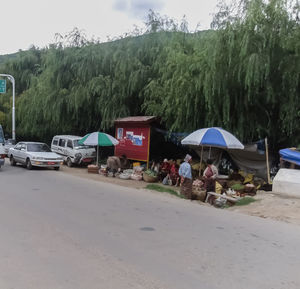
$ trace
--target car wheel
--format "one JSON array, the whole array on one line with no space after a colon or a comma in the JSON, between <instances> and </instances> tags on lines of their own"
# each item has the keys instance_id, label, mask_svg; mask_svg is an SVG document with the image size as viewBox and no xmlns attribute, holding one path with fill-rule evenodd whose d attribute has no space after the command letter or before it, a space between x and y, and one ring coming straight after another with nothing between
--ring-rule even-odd
<instances>
[{"instance_id":1,"label":"car wheel","mask_svg":"<svg viewBox=\"0 0 300 289\"><path fill-rule=\"evenodd\" d=\"M70 158L69 159L68 157L66 162L68 167L72 167L73 165L73 164Z\"/></svg>"},{"instance_id":2,"label":"car wheel","mask_svg":"<svg viewBox=\"0 0 300 289\"><path fill-rule=\"evenodd\" d=\"M15 160L14 160L13 156L10 156L10 162L11 166L15 166L16 164Z\"/></svg>"},{"instance_id":3,"label":"car wheel","mask_svg":"<svg viewBox=\"0 0 300 289\"><path fill-rule=\"evenodd\" d=\"M32 165L30 159L27 159L26 162L26 167L29 171L30 170L32 169Z\"/></svg>"},{"instance_id":4,"label":"car wheel","mask_svg":"<svg viewBox=\"0 0 300 289\"><path fill-rule=\"evenodd\" d=\"M60 168L61 167L54 167L54 170L58 171Z\"/></svg>"}]
</instances>

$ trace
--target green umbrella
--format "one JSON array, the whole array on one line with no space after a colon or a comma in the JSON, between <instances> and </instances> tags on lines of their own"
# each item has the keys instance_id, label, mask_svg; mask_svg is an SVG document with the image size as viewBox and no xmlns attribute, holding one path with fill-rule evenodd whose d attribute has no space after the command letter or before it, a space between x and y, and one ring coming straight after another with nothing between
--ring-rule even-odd
<instances>
[{"instance_id":1,"label":"green umbrella","mask_svg":"<svg viewBox=\"0 0 300 289\"><path fill-rule=\"evenodd\" d=\"M99 146L113 146L119 144L119 141L110 135L105 133L99 132L95 132L85 135L81 140L80 139L78 143L82 145L97 146L97 166L98 164L98 150Z\"/></svg>"}]
</instances>

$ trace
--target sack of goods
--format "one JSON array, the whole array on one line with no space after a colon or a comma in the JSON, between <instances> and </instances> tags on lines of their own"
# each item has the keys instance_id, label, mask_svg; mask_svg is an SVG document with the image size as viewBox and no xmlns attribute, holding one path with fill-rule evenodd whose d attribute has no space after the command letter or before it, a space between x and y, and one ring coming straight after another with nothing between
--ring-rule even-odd
<instances>
[{"instance_id":1,"label":"sack of goods","mask_svg":"<svg viewBox=\"0 0 300 289\"><path fill-rule=\"evenodd\" d=\"M138 174L134 173L135 174L131 174L130 178L133 180L141 181L143 178L142 174Z\"/></svg>"},{"instance_id":2,"label":"sack of goods","mask_svg":"<svg viewBox=\"0 0 300 289\"><path fill-rule=\"evenodd\" d=\"M101 165L99 170L99 174L101 175L105 175L106 177L107 173L107 165Z\"/></svg>"},{"instance_id":3,"label":"sack of goods","mask_svg":"<svg viewBox=\"0 0 300 289\"><path fill-rule=\"evenodd\" d=\"M129 180L128 179L130 178L130 174L122 173L119 175L120 180L121 179Z\"/></svg>"},{"instance_id":4,"label":"sack of goods","mask_svg":"<svg viewBox=\"0 0 300 289\"><path fill-rule=\"evenodd\" d=\"M119 178L128 180L133 172L133 170L131 169L127 169L123 171L119 176Z\"/></svg>"}]
</instances>

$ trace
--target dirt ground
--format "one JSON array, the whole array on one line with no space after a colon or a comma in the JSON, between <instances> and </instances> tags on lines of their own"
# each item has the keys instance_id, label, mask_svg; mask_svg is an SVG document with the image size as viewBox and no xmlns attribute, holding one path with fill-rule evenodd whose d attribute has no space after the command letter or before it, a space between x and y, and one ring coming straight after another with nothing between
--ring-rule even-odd
<instances>
[{"instance_id":1,"label":"dirt ground","mask_svg":"<svg viewBox=\"0 0 300 289\"><path fill-rule=\"evenodd\" d=\"M258 191L256 196L254 197L257 201L244 206L235 206L225 209L228 210L240 213L264 218L268 218L292 224L300 225L300 198L289 197L278 194L272 192ZM87 168L75 167L70 168L65 165L61 167L61 171L65 173L84 178L102 182L106 182L119 185L139 189L145 189L147 183L143 181L125 180L119 178L107 177L98 174L88 173ZM209 204L198 201L200 205L210 206ZM177 189L176 187L172 187L173 189ZM174 197L171 194L170 197ZM212 209L216 209L213 206Z\"/></svg>"}]
</instances>

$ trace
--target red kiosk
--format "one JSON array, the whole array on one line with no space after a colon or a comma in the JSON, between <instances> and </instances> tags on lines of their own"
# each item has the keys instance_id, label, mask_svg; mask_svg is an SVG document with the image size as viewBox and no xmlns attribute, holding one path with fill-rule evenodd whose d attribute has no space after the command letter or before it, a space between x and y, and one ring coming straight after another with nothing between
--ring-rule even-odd
<instances>
[{"instance_id":1,"label":"red kiosk","mask_svg":"<svg viewBox=\"0 0 300 289\"><path fill-rule=\"evenodd\" d=\"M119 143L119 144L115 146L115 155L121 157L124 153L128 159L147 162L147 168L149 164L150 138L151 124L157 121L157 117L153 116L135 116L131 117L120 118L115 120L115 136Z\"/></svg>"}]
</instances>

